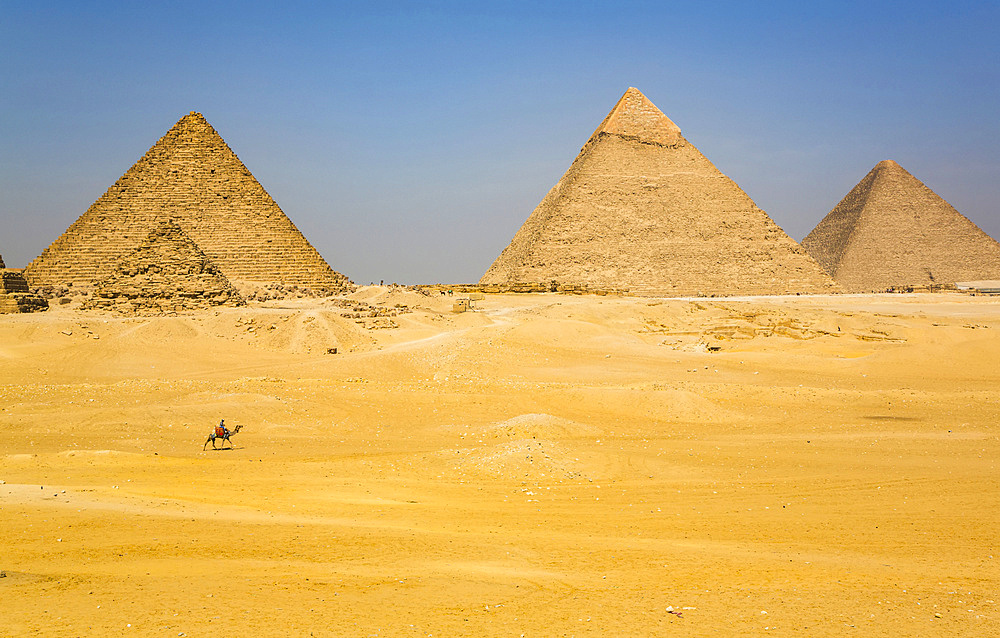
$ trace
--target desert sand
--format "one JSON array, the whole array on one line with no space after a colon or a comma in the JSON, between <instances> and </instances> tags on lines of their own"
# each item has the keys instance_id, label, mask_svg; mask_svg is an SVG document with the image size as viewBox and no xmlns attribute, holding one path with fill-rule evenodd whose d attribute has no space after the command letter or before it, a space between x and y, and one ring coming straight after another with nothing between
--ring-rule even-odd
<instances>
[{"instance_id":1,"label":"desert sand","mask_svg":"<svg viewBox=\"0 0 1000 638\"><path fill-rule=\"evenodd\" d=\"M0 634L14 636L285 636L719 636L984 636L1000 634L1000 471L1000 299L953 294L670 299L533 294L487 295L474 312L452 314L453 298L370 286L351 296L388 310L401 303L411 311L393 316L359 317L330 300L300 299L151 318L125 317L58 306L42 314L0 315ZM226 450L201 449L218 419L244 427Z\"/></svg>"}]
</instances>

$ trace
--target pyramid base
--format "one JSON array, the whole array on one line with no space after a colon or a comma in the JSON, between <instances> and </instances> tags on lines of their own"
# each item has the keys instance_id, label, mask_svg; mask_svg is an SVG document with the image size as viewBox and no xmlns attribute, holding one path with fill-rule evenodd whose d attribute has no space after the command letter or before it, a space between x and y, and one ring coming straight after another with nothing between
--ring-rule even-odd
<instances>
[{"instance_id":1,"label":"pyramid base","mask_svg":"<svg viewBox=\"0 0 1000 638\"><path fill-rule=\"evenodd\" d=\"M38 295L29 293L0 293L0 314L26 313L47 311L49 307L48 301L44 298Z\"/></svg>"}]
</instances>

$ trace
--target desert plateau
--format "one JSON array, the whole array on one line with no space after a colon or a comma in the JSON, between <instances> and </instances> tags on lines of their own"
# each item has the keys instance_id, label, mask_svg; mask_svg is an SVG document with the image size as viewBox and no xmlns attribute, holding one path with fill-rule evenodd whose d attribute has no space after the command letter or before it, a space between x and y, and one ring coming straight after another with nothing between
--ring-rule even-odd
<instances>
[{"instance_id":1,"label":"desert plateau","mask_svg":"<svg viewBox=\"0 0 1000 638\"><path fill-rule=\"evenodd\" d=\"M1000 298L953 293L681 298L548 294L486 294L469 312L453 313L455 298L438 290L369 286L337 297L252 301L248 305L143 317L54 305L47 313L0 315L0 634L22 636L266 636L987 636L1000 634L998 542L1000 525ZM202 448L218 420L243 427L223 449Z\"/></svg>"}]
</instances>

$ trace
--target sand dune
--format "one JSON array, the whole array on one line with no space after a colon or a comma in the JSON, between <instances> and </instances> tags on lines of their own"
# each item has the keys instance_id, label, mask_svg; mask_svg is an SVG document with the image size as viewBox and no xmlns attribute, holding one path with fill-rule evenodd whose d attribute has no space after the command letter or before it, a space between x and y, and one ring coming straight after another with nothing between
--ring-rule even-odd
<instances>
[{"instance_id":1,"label":"sand dune","mask_svg":"<svg viewBox=\"0 0 1000 638\"><path fill-rule=\"evenodd\" d=\"M982 636L999 634L997 532L1000 527L1000 300L956 294L675 299L550 295L488 295L476 312L452 314L452 298L374 286L337 301L298 299L162 317L130 318L60 307L46 313L0 317L0 625L5 635L236 635L451 636L764 635ZM221 418L244 427L230 449L201 451L211 428Z\"/></svg>"}]
</instances>

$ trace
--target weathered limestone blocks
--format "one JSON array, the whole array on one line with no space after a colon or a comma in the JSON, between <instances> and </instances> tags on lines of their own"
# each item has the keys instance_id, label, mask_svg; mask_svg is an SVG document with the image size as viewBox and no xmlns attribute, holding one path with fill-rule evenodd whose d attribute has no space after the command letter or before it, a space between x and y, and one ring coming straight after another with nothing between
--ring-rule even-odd
<instances>
[{"instance_id":1,"label":"weathered limestone blocks","mask_svg":"<svg viewBox=\"0 0 1000 638\"><path fill-rule=\"evenodd\" d=\"M167 312L204 309L222 305L244 305L244 301L233 286L217 267L184 232L175 222L167 221L154 230L138 248L118 262L112 275L100 282L82 308L111 310L126 314L155 314Z\"/></svg>"},{"instance_id":2,"label":"weathered limestone blocks","mask_svg":"<svg viewBox=\"0 0 1000 638\"><path fill-rule=\"evenodd\" d=\"M516 293L543 293L556 292L565 294L622 295L629 294L629 289L592 287L581 284L563 284L554 281L550 282L513 283L493 284L424 284L413 287L417 291L426 294L447 294L484 293L493 294Z\"/></svg>"},{"instance_id":3,"label":"weathered limestone blocks","mask_svg":"<svg viewBox=\"0 0 1000 638\"><path fill-rule=\"evenodd\" d=\"M26 280L20 271L15 269L6 269L0 256L0 314L21 313L43 311L48 309L48 303L46 299L39 295L31 293Z\"/></svg>"},{"instance_id":4,"label":"weathered limestone blocks","mask_svg":"<svg viewBox=\"0 0 1000 638\"><path fill-rule=\"evenodd\" d=\"M12 269L4 269L0 271L0 292L7 293L30 293L27 282L20 271Z\"/></svg>"}]
</instances>

